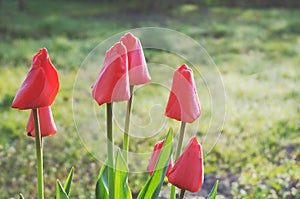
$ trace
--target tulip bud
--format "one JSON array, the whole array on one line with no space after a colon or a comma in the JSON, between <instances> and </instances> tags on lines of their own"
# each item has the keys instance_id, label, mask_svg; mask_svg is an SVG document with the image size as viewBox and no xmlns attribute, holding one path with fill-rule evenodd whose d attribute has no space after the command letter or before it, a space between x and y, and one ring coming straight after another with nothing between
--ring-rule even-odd
<instances>
[{"instance_id":1,"label":"tulip bud","mask_svg":"<svg viewBox=\"0 0 300 199\"><path fill-rule=\"evenodd\" d=\"M176 69L174 73L172 86L165 114L168 117L181 121L191 123L195 121L199 117L201 112L200 103L198 97L192 69L184 64L177 69Z\"/></svg>"},{"instance_id":2,"label":"tulip bud","mask_svg":"<svg viewBox=\"0 0 300 199\"><path fill-rule=\"evenodd\" d=\"M189 143L182 154L175 163L173 167L169 172L167 175L169 182L179 188L193 192L196 192L200 190L204 181L204 171L203 160L202 147L199 142L198 142L196 137L193 137L190 141Z\"/></svg>"},{"instance_id":3,"label":"tulip bud","mask_svg":"<svg viewBox=\"0 0 300 199\"><path fill-rule=\"evenodd\" d=\"M50 106L53 102L57 94L59 87L59 83L57 71L51 62L46 48L42 48L38 53L34 55L31 67L26 78L17 93L14 99L12 104L12 108L25 109L30 109L43 107Z\"/></svg>"}]
</instances>

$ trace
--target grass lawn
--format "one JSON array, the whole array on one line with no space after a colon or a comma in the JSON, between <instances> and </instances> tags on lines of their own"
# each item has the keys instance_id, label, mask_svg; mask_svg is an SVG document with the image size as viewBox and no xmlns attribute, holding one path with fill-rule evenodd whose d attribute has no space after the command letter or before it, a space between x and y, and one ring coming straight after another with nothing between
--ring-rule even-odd
<instances>
[{"instance_id":1,"label":"grass lawn","mask_svg":"<svg viewBox=\"0 0 300 199\"><path fill-rule=\"evenodd\" d=\"M197 41L206 49L220 72L224 84L226 115L221 134L216 145L210 150L212 140L208 139L203 143L205 155L205 184L200 192L188 195L206 196L216 179L219 179L219 194L227 198L300 198L300 81L300 10L260 9L201 8L191 5L183 5L165 13L145 14L116 5L71 1L28 1L25 11L19 12L15 1L2 0L0 7L0 157L0 198L17 198L18 193L22 192L26 199L36 195L36 177L34 140L26 135L25 129L29 111L19 111L9 107L30 66L32 57L40 48L47 47L51 59L59 72L61 88L52 107L54 117L58 130L57 135L44 139L45 198L53 198L56 178L64 182L71 167L75 166L75 176L71 194L71 198L94 198L94 189L101 163L98 156L105 155L105 141L96 139L98 127L86 125L90 118L78 117L74 123L73 94L76 82L85 80L78 78L82 72L79 67L88 54L100 43L111 36L130 29L149 26L169 28L183 33ZM132 132L135 137L131 143L130 150L136 153L145 154L138 159L132 158L130 169L135 172L141 168L146 168L154 143L165 136L168 126L172 126L177 133L180 127L178 122L166 119L164 127L160 129L161 121L154 118L156 113L163 114L164 107L154 105L167 103L168 91L160 86L137 87L132 117L137 126L146 126L145 132ZM173 70L185 60L171 53L144 49L152 79L164 81L170 85ZM213 110L208 99L209 93L205 84L199 80L199 94L204 112L196 125L189 125L184 143L187 143L191 135L197 135L200 141L205 138ZM105 132L105 109L94 105L88 107L77 104L75 115L97 110L96 113L101 131ZM122 126L125 103L120 103L115 106L116 122L116 143L121 146L122 134L119 126ZM129 177L129 183L133 191L137 193L148 177L148 173L132 172ZM91 101L88 93L82 93L81 100ZM160 67L170 66L168 76ZM205 73L210 67L198 66ZM85 138L89 140L90 146L85 146L82 141L86 144ZM97 74L102 63L99 64L99 69L91 73ZM152 118L154 126L148 124ZM155 112L149 114L149 108ZM215 136L219 133L213 132Z\"/></svg>"}]
</instances>

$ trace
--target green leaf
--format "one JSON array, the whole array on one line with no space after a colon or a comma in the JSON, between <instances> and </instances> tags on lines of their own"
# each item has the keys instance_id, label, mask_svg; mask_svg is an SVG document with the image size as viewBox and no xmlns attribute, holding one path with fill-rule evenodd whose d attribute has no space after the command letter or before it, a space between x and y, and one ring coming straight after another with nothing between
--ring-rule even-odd
<instances>
[{"instance_id":1,"label":"green leaf","mask_svg":"<svg viewBox=\"0 0 300 199\"><path fill-rule=\"evenodd\" d=\"M24 199L23 195L20 193L19 192L19 196L18 199Z\"/></svg>"},{"instance_id":2,"label":"green leaf","mask_svg":"<svg viewBox=\"0 0 300 199\"><path fill-rule=\"evenodd\" d=\"M67 179L64 185L64 189L67 195L69 195L70 191L71 185L72 180L74 171L74 167L72 167L70 171Z\"/></svg>"},{"instance_id":3,"label":"green leaf","mask_svg":"<svg viewBox=\"0 0 300 199\"><path fill-rule=\"evenodd\" d=\"M159 195L159 193L163 184L164 178L166 174L168 166L169 161L172 153L172 136L173 132L172 128L170 128L164 144L161 150L155 169L152 175L144 186L140 192L138 196L138 199L146 199L144 198L151 199L157 199Z\"/></svg>"},{"instance_id":4,"label":"green leaf","mask_svg":"<svg viewBox=\"0 0 300 199\"><path fill-rule=\"evenodd\" d=\"M56 185L56 199L69 199L68 195L67 194L61 184L59 180L57 180Z\"/></svg>"},{"instance_id":5,"label":"green leaf","mask_svg":"<svg viewBox=\"0 0 300 199\"><path fill-rule=\"evenodd\" d=\"M124 159L119 149L117 154L116 161L115 180L115 186L114 191L115 189L114 196L115 198L130 199L132 199L132 195L128 184L128 168Z\"/></svg>"},{"instance_id":6,"label":"green leaf","mask_svg":"<svg viewBox=\"0 0 300 199\"><path fill-rule=\"evenodd\" d=\"M207 199L215 199L217 194L218 182L218 180L217 180L214 185L210 192L210 194L209 194Z\"/></svg>"},{"instance_id":7,"label":"green leaf","mask_svg":"<svg viewBox=\"0 0 300 199\"><path fill-rule=\"evenodd\" d=\"M108 199L109 197L108 180L108 167L106 161L102 166L100 170L100 171L96 185L95 196L96 194L96 199Z\"/></svg>"}]
</instances>

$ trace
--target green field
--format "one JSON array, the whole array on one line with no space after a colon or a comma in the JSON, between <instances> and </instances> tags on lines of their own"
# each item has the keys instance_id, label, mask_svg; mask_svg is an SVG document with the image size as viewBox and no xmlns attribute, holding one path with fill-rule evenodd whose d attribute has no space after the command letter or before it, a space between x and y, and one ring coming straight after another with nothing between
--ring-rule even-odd
<instances>
[{"instance_id":1,"label":"green field","mask_svg":"<svg viewBox=\"0 0 300 199\"><path fill-rule=\"evenodd\" d=\"M111 36L130 29L142 27L162 27L179 31L194 39L205 48L218 68L224 84L226 100L226 115L221 135L213 149L209 152L209 144L203 143L205 155L205 184L198 195L206 196L215 180L219 179L219 195L228 198L300 198L300 55L300 10L274 9L246 9L217 7L211 8L203 8L192 5L183 5L167 12L143 14L130 7L126 8L116 5L88 2L84 3L69 1L27 1L26 10L19 12L15 1L2 0L0 7L0 168L0 198L16 198L20 191L27 198L33 198L36 194L36 177L34 140L26 135L25 129L29 111L21 111L10 108L12 100L25 77L30 66L32 57L40 48L47 47L51 59L59 72L61 87L52 109L58 131L55 136L44 139L45 198L53 198L56 178L64 182L71 167L75 166L75 176L70 198L94 198L94 189L101 163L95 156L106 153L101 149L106 146L104 141L92 143L95 152L99 146L99 154L89 153L89 146L84 146L81 141L90 134L92 139L95 132L89 128L76 128L73 117L73 88L81 64L89 53L100 43ZM133 111L133 119L141 124L147 124L149 107L156 103L166 104L168 92L150 86L138 90ZM197 135L200 141L204 137L209 124L212 109L205 97L209 93L203 84L199 91L203 112L197 124L197 132L193 131L194 125L189 126L184 142L187 143L191 135ZM180 123L167 120L166 125L154 136L147 139L133 139L129 150L138 153L151 152L154 143L166 135L168 126L172 126L177 133ZM175 68L185 61L169 53L145 49L147 62L165 64ZM147 179L148 173L132 172L129 177L129 183L136 194ZM104 107L77 107L77 115L100 109L97 115L100 122L105 124ZM133 158L130 168L134 171L141 167L146 167L149 156L145 155L140 161ZM152 78L165 79L164 73L150 63L149 67ZM121 103L116 106L116 119L123 117L125 104ZM121 146L121 131L116 133L116 143ZM88 122L89 118L79 117L78 123ZM82 100L91 100L88 93L82 95ZM172 72L165 83L171 83ZM204 72L209 69L204 66L199 66ZM106 134L104 128L99 133ZM97 74L98 70L92 73Z\"/></svg>"}]
</instances>

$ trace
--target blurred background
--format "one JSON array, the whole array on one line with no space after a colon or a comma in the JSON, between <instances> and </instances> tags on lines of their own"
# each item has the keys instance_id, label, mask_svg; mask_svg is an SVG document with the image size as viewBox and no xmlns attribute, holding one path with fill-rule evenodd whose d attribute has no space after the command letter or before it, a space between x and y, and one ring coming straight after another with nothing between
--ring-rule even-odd
<instances>
[{"instance_id":1,"label":"blurred background","mask_svg":"<svg viewBox=\"0 0 300 199\"><path fill-rule=\"evenodd\" d=\"M0 0L0 151L0 198L16 198L20 191L27 198L36 198L36 177L34 139L26 136L25 129L29 112L11 109L10 105L30 66L33 55L42 47L47 47L52 63L57 67L60 76L61 88L53 106L53 116L59 131L55 136L44 139L45 198L53 198L56 178L64 182L71 167L75 165L75 176L71 194L71 198L94 198L94 188L101 164L82 144L79 134L87 134L88 132L77 132L72 116L72 95L75 79L81 64L90 51L110 36L130 29L149 26L169 28L183 33L200 43L207 51L217 66L223 80L226 96L226 116L221 136L211 152L205 158L205 184L199 193L187 194L188 198L206 196L216 179L219 179L219 198L300 198L300 61L300 2L295 0L280 1L276 0L255 1L237 0L216 1L210 0L197 1L193 0L146 1L131 0L91 1L57 0L49 1L27 0ZM166 53L144 50L148 62L168 63L175 68L181 64L182 60ZM129 182L134 194L138 192L148 177L148 173L130 173ZM142 150L151 151L154 144L158 139L132 140L131 150L138 152ZM200 138L205 135L206 121L209 117L208 113L200 118L199 130L189 134L195 134ZM145 101L155 94L150 88L144 97ZM136 115L143 115L143 108L139 107L133 110ZM179 131L179 123L173 122L174 131ZM164 128L157 137L163 138L166 132ZM161 198L168 192L165 185ZM117 145L121 145L121 139L116 138ZM161 97L166 101L169 93ZM146 164L148 159L140 160ZM133 168L141 165L131 164ZM186 144L190 136L186 136Z\"/></svg>"}]
</instances>

